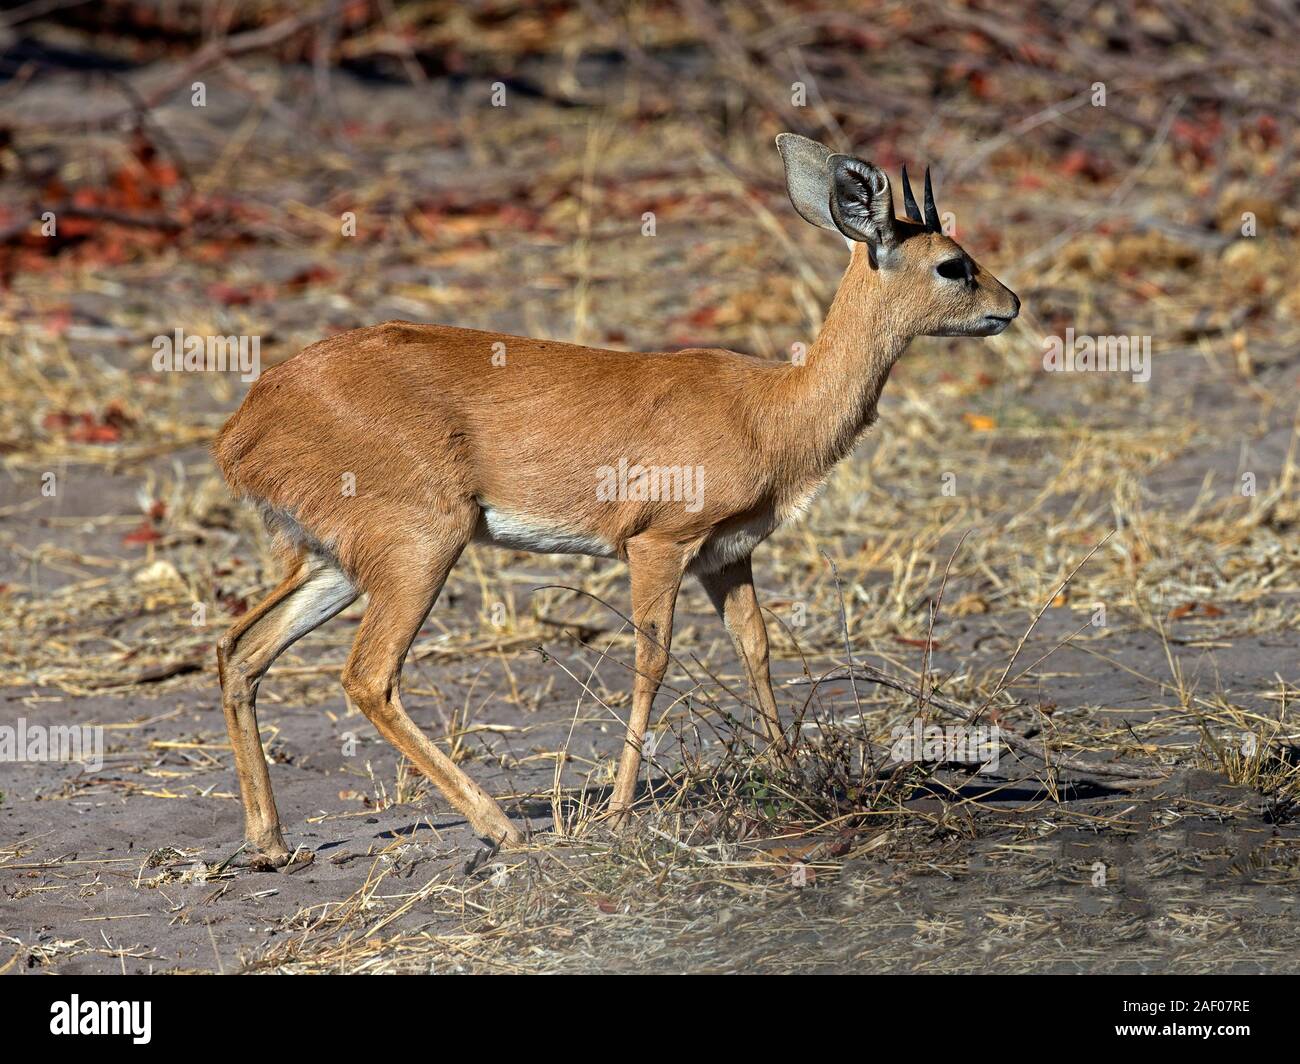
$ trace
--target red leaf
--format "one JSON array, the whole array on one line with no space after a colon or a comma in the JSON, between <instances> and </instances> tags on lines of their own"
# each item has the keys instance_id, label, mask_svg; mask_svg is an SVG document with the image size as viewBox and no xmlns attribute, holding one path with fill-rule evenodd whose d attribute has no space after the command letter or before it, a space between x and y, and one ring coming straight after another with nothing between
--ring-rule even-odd
<instances>
[{"instance_id":1,"label":"red leaf","mask_svg":"<svg viewBox=\"0 0 1300 1064\"><path fill-rule=\"evenodd\" d=\"M162 537L158 530L147 522L143 522L139 527L126 535L122 541L124 545L144 545L160 541Z\"/></svg>"},{"instance_id":2,"label":"red leaf","mask_svg":"<svg viewBox=\"0 0 1300 1064\"><path fill-rule=\"evenodd\" d=\"M312 265L297 272L285 282L287 288L302 288L310 284L332 280L337 276L335 272L319 265Z\"/></svg>"},{"instance_id":3,"label":"red leaf","mask_svg":"<svg viewBox=\"0 0 1300 1064\"><path fill-rule=\"evenodd\" d=\"M929 640L897 636L896 642L909 646L932 650L936 650L940 648L940 641L927 641Z\"/></svg>"},{"instance_id":4,"label":"red leaf","mask_svg":"<svg viewBox=\"0 0 1300 1064\"><path fill-rule=\"evenodd\" d=\"M42 421L43 427L49 430L65 432L68 440L73 442L97 444L113 444L121 441L124 428L135 423L122 409L120 403L113 401L106 409L102 419L96 419L91 413L85 412L76 414L66 411L57 411L46 414Z\"/></svg>"},{"instance_id":5,"label":"red leaf","mask_svg":"<svg viewBox=\"0 0 1300 1064\"><path fill-rule=\"evenodd\" d=\"M91 422L79 425L68 435L68 439L73 442L96 444L113 444L121 441L121 431L113 425L96 424Z\"/></svg>"}]
</instances>

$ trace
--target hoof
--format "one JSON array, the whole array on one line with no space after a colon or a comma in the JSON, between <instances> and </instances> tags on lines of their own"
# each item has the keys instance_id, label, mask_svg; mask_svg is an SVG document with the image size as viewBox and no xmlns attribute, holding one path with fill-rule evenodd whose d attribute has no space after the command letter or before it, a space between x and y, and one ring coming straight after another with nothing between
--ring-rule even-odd
<instances>
[{"instance_id":1,"label":"hoof","mask_svg":"<svg viewBox=\"0 0 1300 1064\"><path fill-rule=\"evenodd\" d=\"M488 832L482 833L486 839L492 842L494 851L500 848L510 849L521 845L527 841L527 834L522 830L512 823L508 822L495 828Z\"/></svg>"},{"instance_id":2,"label":"hoof","mask_svg":"<svg viewBox=\"0 0 1300 1064\"><path fill-rule=\"evenodd\" d=\"M477 812L466 817L475 833L495 850L501 848L512 848L525 842L527 837L526 832L509 819L498 809L494 808Z\"/></svg>"}]
</instances>

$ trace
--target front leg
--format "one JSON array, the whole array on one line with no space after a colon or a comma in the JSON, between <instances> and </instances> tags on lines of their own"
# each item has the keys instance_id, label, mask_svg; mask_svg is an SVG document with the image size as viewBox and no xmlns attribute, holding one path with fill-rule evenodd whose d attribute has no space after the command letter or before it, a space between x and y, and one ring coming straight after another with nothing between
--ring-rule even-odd
<instances>
[{"instance_id":1,"label":"front leg","mask_svg":"<svg viewBox=\"0 0 1300 1064\"><path fill-rule=\"evenodd\" d=\"M632 708L608 816L615 828L626 824L637 782L643 741L654 699L668 664L675 603L684 569L683 551L680 545L635 539L628 542L627 554L631 577L633 621L636 629L635 675Z\"/></svg>"},{"instance_id":2,"label":"front leg","mask_svg":"<svg viewBox=\"0 0 1300 1064\"><path fill-rule=\"evenodd\" d=\"M766 628L753 584L751 560L747 557L713 572L701 574L699 578L731 636L762 716L765 730L773 749L780 751L787 749L771 684L769 665L769 648Z\"/></svg>"}]
</instances>

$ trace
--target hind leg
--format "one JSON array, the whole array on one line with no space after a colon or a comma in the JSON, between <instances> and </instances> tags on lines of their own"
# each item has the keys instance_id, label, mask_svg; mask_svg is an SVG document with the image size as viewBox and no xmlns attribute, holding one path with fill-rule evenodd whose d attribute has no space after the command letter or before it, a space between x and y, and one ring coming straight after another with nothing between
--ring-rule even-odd
<instances>
[{"instance_id":1,"label":"hind leg","mask_svg":"<svg viewBox=\"0 0 1300 1064\"><path fill-rule=\"evenodd\" d=\"M496 801L472 780L418 728L403 709L399 691L401 669L412 642L441 591L446 578L471 535L477 515L476 511L455 517L443 516L434 530L427 527L418 535L388 532L387 567L371 569L365 585L370 601L343 673L343 687L384 738L421 770L479 834L498 844L522 842L522 833L505 815ZM392 564L400 558L400 569Z\"/></svg>"},{"instance_id":2,"label":"hind leg","mask_svg":"<svg viewBox=\"0 0 1300 1064\"><path fill-rule=\"evenodd\" d=\"M224 712L239 780L245 816L245 835L254 864L278 867L288 861L290 854L284 842L259 733L255 706L258 683L270 665L293 642L337 614L357 597L358 591L332 560L302 551L283 582L266 599L238 621L218 643L217 654Z\"/></svg>"}]
</instances>

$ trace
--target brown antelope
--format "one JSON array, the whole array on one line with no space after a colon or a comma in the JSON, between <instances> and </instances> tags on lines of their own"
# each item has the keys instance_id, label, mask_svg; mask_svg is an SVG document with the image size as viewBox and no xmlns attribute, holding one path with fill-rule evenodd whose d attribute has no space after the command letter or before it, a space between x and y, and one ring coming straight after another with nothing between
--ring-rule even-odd
<instances>
[{"instance_id":1,"label":"brown antelope","mask_svg":"<svg viewBox=\"0 0 1300 1064\"><path fill-rule=\"evenodd\" d=\"M716 348L634 354L459 328L394 321L353 331L316 343L260 377L216 440L213 453L233 491L258 505L284 556L287 574L267 599L239 619L217 646L224 708L240 782L252 862L276 868L289 861L258 731L254 700L261 676L284 649L367 592L370 601L342 674L342 686L381 734L423 771L476 831L496 843L517 843L521 829L411 721L398 694L403 660L461 552L472 542L541 553L573 553L624 559L630 571L636 669L632 708L607 816L618 825L628 817L638 779L642 740L668 660L675 602L684 573L698 577L731 634L773 747L785 743L769 676L767 636L751 577L751 552L782 523L800 514L875 417L878 398L893 365L915 336L987 336L1001 333L1018 313L1019 300L941 231L927 170L922 214L903 173L906 220L895 218L889 177L878 166L790 133L777 138L792 204L806 221L846 237L852 254L823 327L801 364L775 363ZM645 488L654 469L699 471L688 501ZM612 469L627 475L626 491L601 491Z\"/></svg>"}]
</instances>

